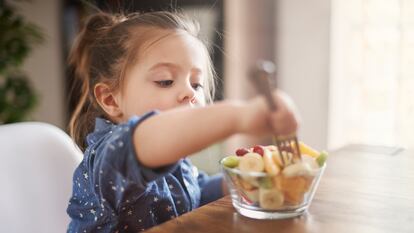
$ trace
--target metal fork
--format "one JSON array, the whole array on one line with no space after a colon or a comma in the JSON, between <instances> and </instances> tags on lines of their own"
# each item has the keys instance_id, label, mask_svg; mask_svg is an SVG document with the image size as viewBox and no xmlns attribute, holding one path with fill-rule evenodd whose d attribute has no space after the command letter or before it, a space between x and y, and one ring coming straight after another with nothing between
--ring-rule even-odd
<instances>
[{"instance_id":1,"label":"metal fork","mask_svg":"<svg viewBox=\"0 0 414 233\"><path fill-rule=\"evenodd\" d=\"M274 64L269 61L261 61L257 63L257 67L253 71L250 77L252 82L256 88L259 93L263 94L271 111L277 111L277 105L272 94L272 84L271 82L272 78L275 74L276 69ZM273 140L277 148L282 160L283 166L287 166L291 163L291 159L293 159L293 162L297 162L301 161L301 154L299 145L297 137L295 133L291 135L274 135ZM274 85L276 88L276 80L272 80L274 81ZM289 154L291 154L291 158Z\"/></svg>"}]
</instances>

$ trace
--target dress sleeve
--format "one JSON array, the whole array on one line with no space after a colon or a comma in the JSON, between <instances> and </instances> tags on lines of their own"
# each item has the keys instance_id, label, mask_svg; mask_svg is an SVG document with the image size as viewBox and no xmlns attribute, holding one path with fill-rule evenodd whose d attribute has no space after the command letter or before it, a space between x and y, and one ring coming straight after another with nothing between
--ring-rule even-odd
<instances>
[{"instance_id":1,"label":"dress sleeve","mask_svg":"<svg viewBox=\"0 0 414 233\"><path fill-rule=\"evenodd\" d=\"M200 206L216 200L222 197L223 195L222 184L223 178L221 174L211 175L213 176L208 176L205 172L201 171L200 171L197 178L199 186L200 186L201 194Z\"/></svg>"},{"instance_id":2,"label":"dress sleeve","mask_svg":"<svg viewBox=\"0 0 414 233\"><path fill-rule=\"evenodd\" d=\"M135 200L141 196L145 191L148 183L174 171L179 163L176 163L156 169L147 168L138 161L133 141L133 133L136 127L143 121L156 114L154 111L139 117L133 117L126 123L113 126L107 135L96 149L96 156L93 163L93 172L94 182L97 186L100 196L114 208L118 207L122 202Z\"/></svg>"}]
</instances>

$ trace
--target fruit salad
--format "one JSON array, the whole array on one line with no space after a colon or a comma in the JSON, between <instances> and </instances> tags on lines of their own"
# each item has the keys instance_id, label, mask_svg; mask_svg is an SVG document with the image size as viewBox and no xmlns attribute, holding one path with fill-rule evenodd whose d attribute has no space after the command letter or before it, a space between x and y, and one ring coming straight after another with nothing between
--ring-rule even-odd
<instances>
[{"instance_id":1,"label":"fruit salad","mask_svg":"<svg viewBox=\"0 0 414 233\"><path fill-rule=\"evenodd\" d=\"M243 205L251 206L267 210L274 210L290 208L294 208L309 203L312 195L312 190L315 185L315 178L319 178L327 158L327 152L319 152L300 141L301 160L297 161L293 159L293 154L283 152L281 155L274 145L264 146L258 145L251 148L240 148L235 153L222 159L221 163L233 197L240 199Z\"/></svg>"}]
</instances>

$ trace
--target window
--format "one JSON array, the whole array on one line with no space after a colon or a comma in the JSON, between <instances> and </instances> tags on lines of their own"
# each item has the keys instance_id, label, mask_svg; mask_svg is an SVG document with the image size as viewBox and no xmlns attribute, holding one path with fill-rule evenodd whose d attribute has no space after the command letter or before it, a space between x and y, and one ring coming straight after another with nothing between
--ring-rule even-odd
<instances>
[{"instance_id":1,"label":"window","mask_svg":"<svg viewBox=\"0 0 414 233\"><path fill-rule=\"evenodd\" d=\"M332 0L331 78L330 89L330 118L329 147L334 148L350 143L378 145L394 145L406 147L414 147L414 0Z\"/></svg>"}]
</instances>

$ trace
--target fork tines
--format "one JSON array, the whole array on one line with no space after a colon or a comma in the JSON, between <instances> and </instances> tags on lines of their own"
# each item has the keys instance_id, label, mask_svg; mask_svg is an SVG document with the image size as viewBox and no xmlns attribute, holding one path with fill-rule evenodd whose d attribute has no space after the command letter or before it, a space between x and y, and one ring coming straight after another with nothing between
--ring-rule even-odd
<instances>
[{"instance_id":1,"label":"fork tines","mask_svg":"<svg viewBox=\"0 0 414 233\"><path fill-rule=\"evenodd\" d=\"M270 61L259 61L256 68L252 71L250 79L256 88L258 92L262 94L265 98L269 108L272 112L277 110L277 104L272 94L272 85L271 81L276 69L274 64ZM283 166L286 166L293 162L297 162L301 161L301 155L298 140L296 134L287 136L283 136L275 135L274 139L280 155ZM276 84L276 82L273 83Z\"/></svg>"},{"instance_id":2,"label":"fork tines","mask_svg":"<svg viewBox=\"0 0 414 233\"><path fill-rule=\"evenodd\" d=\"M294 135L290 136L280 137L275 136L275 143L277 148L280 155L283 166L286 166L292 163L300 162L301 160L301 154L297 137Z\"/></svg>"}]
</instances>

